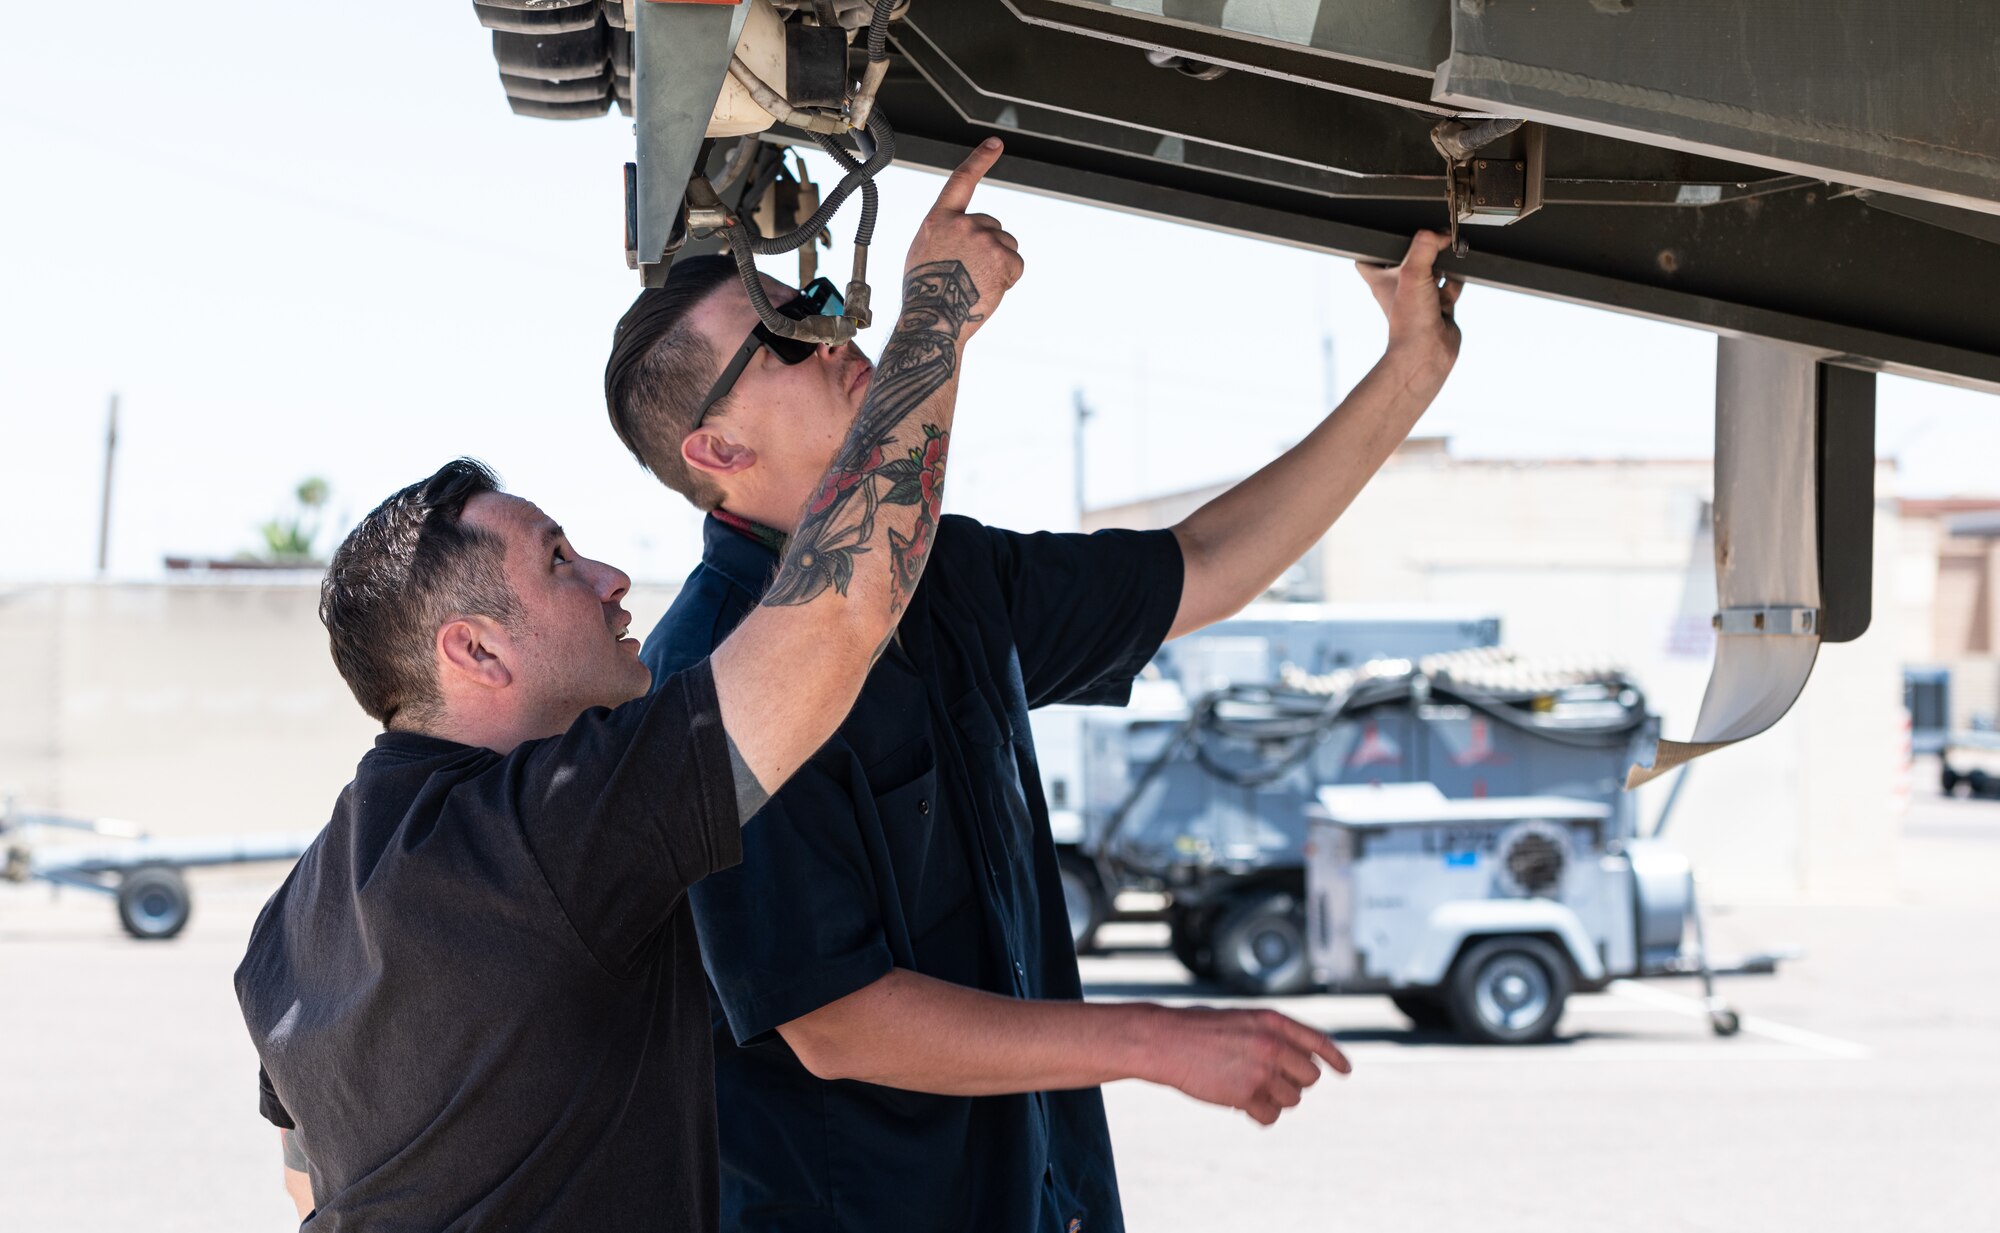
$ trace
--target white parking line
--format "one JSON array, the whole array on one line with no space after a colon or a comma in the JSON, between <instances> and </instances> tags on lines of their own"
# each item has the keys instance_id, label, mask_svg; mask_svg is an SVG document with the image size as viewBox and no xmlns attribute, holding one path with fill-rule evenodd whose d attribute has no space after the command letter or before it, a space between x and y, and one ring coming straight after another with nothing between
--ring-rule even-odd
<instances>
[{"instance_id":1,"label":"white parking line","mask_svg":"<svg viewBox=\"0 0 2000 1233\"><path fill-rule=\"evenodd\" d=\"M1745 1033L1842 1060L1863 1060L1873 1053L1867 1046L1754 1016L1740 1015L1740 1030ZM1706 1019L1709 1012L1700 999L1675 994L1631 981L1619 980L1610 984L1608 992L1655 1008L1688 1017Z\"/></svg>"}]
</instances>

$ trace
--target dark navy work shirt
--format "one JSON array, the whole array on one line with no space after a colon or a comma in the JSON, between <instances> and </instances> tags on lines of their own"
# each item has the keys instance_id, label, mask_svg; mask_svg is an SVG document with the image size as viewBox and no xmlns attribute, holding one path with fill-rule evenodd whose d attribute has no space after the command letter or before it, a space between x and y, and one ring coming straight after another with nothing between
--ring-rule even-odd
<instances>
[{"instance_id":1,"label":"dark navy work shirt","mask_svg":"<svg viewBox=\"0 0 2000 1233\"><path fill-rule=\"evenodd\" d=\"M1056 702L1120 704L1168 631L1182 595L1182 556L1171 531L1017 535L951 515L941 520L934 555L890 645L838 733L745 828L743 864L705 879L690 895L714 1004L724 1229L762 1232L1116 1233L1123 1225L1109 1137L1098 1089L965 1099L813 1077L774 1029L904 968L962 986L1026 998L1077 999L1082 994L1029 724L1029 708ZM712 518L706 522L704 559L641 652L659 680L708 655L758 601L777 565L772 549Z\"/></svg>"}]
</instances>

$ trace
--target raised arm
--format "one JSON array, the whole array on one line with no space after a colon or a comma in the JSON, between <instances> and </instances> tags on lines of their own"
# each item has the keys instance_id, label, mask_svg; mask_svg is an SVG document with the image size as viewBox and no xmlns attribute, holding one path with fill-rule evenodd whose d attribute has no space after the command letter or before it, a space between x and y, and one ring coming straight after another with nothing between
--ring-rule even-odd
<instances>
[{"instance_id":1,"label":"raised arm","mask_svg":"<svg viewBox=\"0 0 2000 1233\"><path fill-rule=\"evenodd\" d=\"M739 811L745 819L834 732L853 704L869 669L893 633L899 615L920 578L933 543L958 381L960 350L1023 272L1016 243L991 216L966 213L975 187L1002 152L998 139L988 139L952 173L914 240L906 263L901 316L882 352L872 384L853 425L791 537L776 576L760 605L711 656L717 693L737 772ZM889 495L904 482L914 486L914 504ZM924 474L905 477L914 456Z\"/></svg>"},{"instance_id":2,"label":"raised arm","mask_svg":"<svg viewBox=\"0 0 2000 1233\"><path fill-rule=\"evenodd\" d=\"M1389 322L1389 340L1384 355L1342 403L1302 441L1268 465L1209 502L1173 528L1182 548L1185 568L1181 602L1168 638L1177 637L1234 614L1264 591L1326 532L1406 436L1437 394L1456 359L1461 338L1451 314L1462 284L1448 278L1440 289L1432 263L1449 240L1439 232L1418 232L1399 267L1358 267Z\"/></svg>"}]
</instances>

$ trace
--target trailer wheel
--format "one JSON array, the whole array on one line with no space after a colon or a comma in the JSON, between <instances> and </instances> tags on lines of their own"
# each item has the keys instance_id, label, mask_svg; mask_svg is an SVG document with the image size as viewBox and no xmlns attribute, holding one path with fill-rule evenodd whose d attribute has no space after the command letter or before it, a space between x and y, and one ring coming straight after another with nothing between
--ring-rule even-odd
<instances>
[{"instance_id":1,"label":"trailer wheel","mask_svg":"<svg viewBox=\"0 0 2000 1233\"><path fill-rule=\"evenodd\" d=\"M117 894L117 910L121 924L128 934L142 940L162 940L174 937L186 926L191 914L191 895L184 878L178 870L165 866L147 866L130 871L121 880Z\"/></svg>"},{"instance_id":2,"label":"trailer wheel","mask_svg":"<svg viewBox=\"0 0 2000 1233\"><path fill-rule=\"evenodd\" d=\"M1957 772L1946 762L1942 767L1940 775L1940 783L1943 795L1950 797L1955 795L1961 779Z\"/></svg>"},{"instance_id":3,"label":"trailer wheel","mask_svg":"<svg viewBox=\"0 0 2000 1233\"><path fill-rule=\"evenodd\" d=\"M1170 948L1175 958L1198 980L1211 983L1218 980L1208 926L1210 915L1176 907L1172 912L1170 920Z\"/></svg>"},{"instance_id":4,"label":"trailer wheel","mask_svg":"<svg viewBox=\"0 0 2000 1233\"><path fill-rule=\"evenodd\" d=\"M1504 937L1485 940L1465 951L1454 966L1448 984L1450 1012L1461 1035L1474 1042L1497 1044L1543 1043L1552 1037L1569 991L1568 963L1555 947L1537 938Z\"/></svg>"},{"instance_id":5,"label":"trailer wheel","mask_svg":"<svg viewBox=\"0 0 2000 1233\"><path fill-rule=\"evenodd\" d=\"M1313 986L1307 949L1303 907L1298 898L1286 892L1272 892L1248 898L1223 914L1212 937L1213 961L1219 981L1236 992L1261 996L1280 996L1305 992Z\"/></svg>"},{"instance_id":6,"label":"trailer wheel","mask_svg":"<svg viewBox=\"0 0 2000 1233\"><path fill-rule=\"evenodd\" d=\"M1065 854L1059 857L1059 869L1069 926L1075 950L1078 955L1087 953L1093 948L1095 933L1108 915L1109 904L1096 869L1086 860L1077 856Z\"/></svg>"},{"instance_id":7,"label":"trailer wheel","mask_svg":"<svg viewBox=\"0 0 2000 1233\"><path fill-rule=\"evenodd\" d=\"M1407 990L1389 994L1392 1003L1419 1031L1442 1032L1455 1032L1455 1024L1447 1006L1435 993Z\"/></svg>"}]
</instances>

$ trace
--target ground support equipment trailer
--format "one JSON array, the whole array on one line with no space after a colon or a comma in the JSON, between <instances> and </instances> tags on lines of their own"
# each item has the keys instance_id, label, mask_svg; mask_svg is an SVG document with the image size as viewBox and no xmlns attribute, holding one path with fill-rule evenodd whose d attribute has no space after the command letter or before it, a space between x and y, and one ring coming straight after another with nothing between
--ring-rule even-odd
<instances>
[{"instance_id":1,"label":"ground support equipment trailer","mask_svg":"<svg viewBox=\"0 0 2000 1233\"><path fill-rule=\"evenodd\" d=\"M1617 827L1613 810L1604 803L1553 796L1449 800L1429 783L1323 787L1311 812L1307 885L1307 930L1313 977L1335 993L1386 994L1418 1028L1449 1030L1480 1043L1538 1043L1552 1037L1570 992L1599 990L1618 978L1698 974L1703 978L1713 1030L1734 1035L1739 1017L1716 997L1712 978L1719 969L1736 974L1772 974L1780 957L1766 953L1717 968L1708 959L1689 862L1658 839L1638 839Z\"/></svg>"},{"instance_id":2,"label":"ground support equipment trailer","mask_svg":"<svg viewBox=\"0 0 2000 1233\"><path fill-rule=\"evenodd\" d=\"M1291 994L1314 986L1306 936L1306 828L1322 787L1419 783L1456 800L1504 796L1559 796L1601 807L1616 837L1636 834L1633 800L1620 785L1636 749L1651 740L1657 727L1638 689L1622 674L1602 666L1529 662L1488 646L1406 660L1384 659L1316 675L1289 669L1276 685L1228 685L1175 707L1150 693L1137 695L1127 712L1099 712L1085 722L1085 853L1103 887L1164 892L1175 954L1196 976L1247 994Z\"/></svg>"},{"instance_id":3,"label":"ground support equipment trailer","mask_svg":"<svg viewBox=\"0 0 2000 1233\"><path fill-rule=\"evenodd\" d=\"M112 819L73 817L16 811L9 800L0 806L0 881L22 883L33 880L114 897L120 923L132 938L161 941L179 934L191 918L193 897L182 871L189 868L297 859L314 838L312 833L171 838L150 838L132 824ZM82 831L108 842L45 842L50 831Z\"/></svg>"},{"instance_id":4,"label":"ground support equipment trailer","mask_svg":"<svg viewBox=\"0 0 2000 1233\"><path fill-rule=\"evenodd\" d=\"M1271 681L1288 665L1318 675L1382 659L1409 660L1444 652L1498 645L1501 621L1485 610L1436 605L1403 606L1300 602L1260 602L1230 618L1163 645L1135 685L1129 703L1121 709L1059 705L1041 708L1032 714L1037 759L1061 867L1073 941L1087 951L1099 926L1107 920L1156 919L1163 900L1151 878L1126 878L1098 859L1107 822L1117 813L1129 785L1124 776L1132 755L1127 730L1150 732L1176 730L1191 717L1189 698L1204 699L1240 681Z\"/></svg>"}]
</instances>

